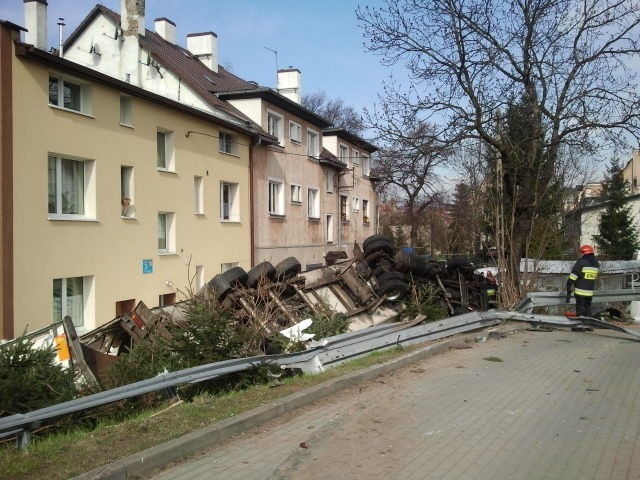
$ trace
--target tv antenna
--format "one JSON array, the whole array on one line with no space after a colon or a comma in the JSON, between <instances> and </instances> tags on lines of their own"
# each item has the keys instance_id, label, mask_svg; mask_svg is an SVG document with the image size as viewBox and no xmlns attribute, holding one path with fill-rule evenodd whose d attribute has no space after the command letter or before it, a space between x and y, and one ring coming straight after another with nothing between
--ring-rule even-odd
<instances>
[{"instance_id":1,"label":"tv antenna","mask_svg":"<svg viewBox=\"0 0 640 480\"><path fill-rule=\"evenodd\" d=\"M265 46L264 48L270 51L275 54L276 72L276 87L277 85L277 73L279 69L278 62L278 51Z\"/></svg>"}]
</instances>

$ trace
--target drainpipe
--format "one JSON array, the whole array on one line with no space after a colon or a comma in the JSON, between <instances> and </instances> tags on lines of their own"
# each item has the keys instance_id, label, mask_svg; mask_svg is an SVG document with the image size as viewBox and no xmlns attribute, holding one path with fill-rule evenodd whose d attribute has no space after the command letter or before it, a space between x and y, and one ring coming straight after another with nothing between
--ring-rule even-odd
<instances>
[{"instance_id":1,"label":"drainpipe","mask_svg":"<svg viewBox=\"0 0 640 480\"><path fill-rule=\"evenodd\" d=\"M250 144L249 159L249 190L250 222L250 257L251 267L255 266L255 241L254 202L254 187L253 183L254 177L254 172L253 172L255 161L256 147L262 143L260 134L258 134L256 139Z\"/></svg>"}]
</instances>

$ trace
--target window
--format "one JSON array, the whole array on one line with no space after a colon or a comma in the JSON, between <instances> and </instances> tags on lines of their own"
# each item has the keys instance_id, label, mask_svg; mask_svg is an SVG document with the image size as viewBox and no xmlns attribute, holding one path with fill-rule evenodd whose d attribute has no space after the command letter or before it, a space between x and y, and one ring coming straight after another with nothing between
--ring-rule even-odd
<instances>
[{"instance_id":1,"label":"window","mask_svg":"<svg viewBox=\"0 0 640 480\"><path fill-rule=\"evenodd\" d=\"M320 219L320 212L319 193L317 188L313 187L308 187L308 217L314 219Z\"/></svg>"},{"instance_id":2,"label":"window","mask_svg":"<svg viewBox=\"0 0 640 480\"><path fill-rule=\"evenodd\" d=\"M202 176L194 176L194 214L204 214L204 184Z\"/></svg>"},{"instance_id":3,"label":"window","mask_svg":"<svg viewBox=\"0 0 640 480\"><path fill-rule=\"evenodd\" d=\"M335 179L333 170L328 169L327 171L326 180L327 181L326 185L326 189L327 193L333 193L334 189L334 185Z\"/></svg>"},{"instance_id":4,"label":"window","mask_svg":"<svg viewBox=\"0 0 640 480\"><path fill-rule=\"evenodd\" d=\"M130 166L121 166L121 216L127 218L131 218L135 217L134 188L134 168Z\"/></svg>"},{"instance_id":5,"label":"window","mask_svg":"<svg viewBox=\"0 0 640 480\"><path fill-rule=\"evenodd\" d=\"M63 216L67 219L84 219L95 218L95 192L94 161L72 159L54 156L48 156L48 208L49 218L54 218L58 216Z\"/></svg>"},{"instance_id":6,"label":"window","mask_svg":"<svg viewBox=\"0 0 640 480\"><path fill-rule=\"evenodd\" d=\"M360 155L359 151L354 149L353 151L352 149L352 161L353 165L359 165L360 163Z\"/></svg>"},{"instance_id":7,"label":"window","mask_svg":"<svg viewBox=\"0 0 640 480\"><path fill-rule=\"evenodd\" d=\"M352 200L352 209L355 213L356 212L360 210L360 199L357 197L353 197Z\"/></svg>"},{"instance_id":8,"label":"window","mask_svg":"<svg viewBox=\"0 0 640 480\"><path fill-rule=\"evenodd\" d=\"M237 262L232 262L228 263L222 263L221 265L221 269L220 273L224 273L234 267L239 266L239 263Z\"/></svg>"},{"instance_id":9,"label":"window","mask_svg":"<svg viewBox=\"0 0 640 480\"><path fill-rule=\"evenodd\" d=\"M348 198L348 196L346 195L340 195L340 208L341 222L345 222L349 220Z\"/></svg>"},{"instance_id":10,"label":"window","mask_svg":"<svg viewBox=\"0 0 640 480\"><path fill-rule=\"evenodd\" d=\"M270 179L268 185L268 210L269 214L274 215L284 215L283 184L281 180Z\"/></svg>"},{"instance_id":11,"label":"window","mask_svg":"<svg viewBox=\"0 0 640 480\"><path fill-rule=\"evenodd\" d=\"M368 200L363 199L362 202L363 221L364 223L368 223L370 222L369 211L369 204Z\"/></svg>"},{"instance_id":12,"label":"window","mask_svg":"<svg viewBox=\"0 0 640 480\"><path fill-rule=\"evenodd\" d=\"M158 252L162 254L165 253L175 253L175 214L172 212L158 212Z\"/></svg>"},{"instance_id":13,"label":"window","mask_svg":"<svg viewBox=\"0 0 640 480\"><path fill-rule=\"evenodd\" d=\"M169 306L175 304L176 300L176 295L174 291L173 293L171 293L159 295L158 306L162 307L165 306Z\"/></svg>"},{"instance_id":14,"label":"window","mask_svg":"<svg viewBox=\"0 0 640 480\"><path fill-rule=\"evenodd\" d=\"M92 303L93 279L92 275L87 277L77 277L53 279L53 322L59 322L63 320L65 316L69 316L76 327L83 327L91 320L90 316L89 305Z\"/></svg>"},{"instance_id":15,"label":"window","mask_svg":"<svg viewBox=\"0 0 640 480\"><path fill-rule=\"evenodd\" d=\"M223 153L231 154L235 154L236 148L236 143L235 136L229 133L225 132L219 132L219 151Z\"/></svg>"},{"instance_id":16,"label":"window","mask_svg":"<svg viewBox=\"0 0 640 480\"><path fill-rule=\"evenodd\" d=\"M284 145L284 121L282 116L272 111L268 111L267 116L268 129L268 133L279 139L278 140L280 145Z\"/></svg>"},{"instance_id":17,"label":"window","mask_svg":"<svg viewBox=\"0 0 640 480\"><path fill-rule=\"evenodd\" d=\"M221 220L232 221L240 221L238 195L239 187L237 183L221 182L220 185L220 204L221 208L220 215Z\"/></svg>"},{"instance_id":18,"label":"window","mask_svg":"<svg viewBox=\"0 0 640 480\"><path fill-rule=\"evenodd\" d=\"M290 129L289 133L290 141L295 143L299 143L302 141L301 136L301 126L297 123L290 121L289 124Z\"/></svg>"},{"instance_id":19,"label":"window","mask_svg":"<svg viewBox=\"0 0 640 480\"><path fill-rule=\"evenodd\" d=\"M115 305L115 316L117 317L123 314L133 312L136 306L135 299L129 299L127 300L117 301Z\"/></svg>"},{"instance_id":20,"label":"window","mask_svg":"<svg viewBox=\"0 0 640 480\"><path fill-rule=\"evenodd\" d=\"M205 283L204 270L204 266L202 265L196 265L195 272L194 280L195 282L195 290L196 292L200 291L203 287Z\"/></svg>"},{"instance_id":21,"label":"window","mask_svg":"<svg viewBox=\"0 0 640 480\"><path fill-rule=\"evenodd\" d=\"M362 173L365 177L370 175L371 167L371 159L369 156L363 155L362 158Z\"/></svg>"},{"instance_id":22,"label":"window","mask_svg":"<svg viewBox=\"0 0 640 480\"><path fill-rule=\"evenodd\" d=\"M132 113L133 105L132 98L127 95L120 95L120 124L126 126L133 126L133 111Z\"/></svg>"},{"instance_id":23,"label":"window","mask_svg":"<svg viewBox=\"0 0 640 480\"><path fill-rule=\"evenodd\" d=\"M91 88L86 84L57 75L49 75L49 105L86 114L91 114Z\"/></svg>"},{"instance_id":24,"label":"window","mask_svg":"<svg viewBox=\"0 0 640 480\"><path fill-rule=\"evenodd\" d=\"M348 166L350 165L349 160L349 150L347 146L342 144L340 144L339 149L339 158L344 164Z\"/></svg>"},{"instance_id":25,"label":"window","mask_svg":"<svg viewBox=\"0 0 640 480\"><path fill-rule=\"evenodd\" d=\"M174 136L173 132L161 130L157 130L157 168L161 170L171 171L175 171L174 160L175 162L174 140Z\"/></svg>"},{"instance_id":26,"label":"window","mask_svg":"<svg viewBox=\"0 0 640 480\"><path fill-rule=\"evenodd\" d=\"M307 150L308 156L315 157L315 158L319 157L320 149L319 141L319 137L318 133L312 130L307 130Z\"/></svg>"},{"instance_id":27,"label":"window","mask_svg":"<svg viewBox=\"0 0 640 480\"><path fill-rule=\"evenodd\" d=\"M291 203L300 204L302 203L301 196L301 187L300 185L292 184L291 187Z\"/></svg>"},{"instance_id":28,"label":"window","mask_svg":"<svg viewBox=\"0 0 640 480\"><path fill-rule=\"evenodd\" d=\"M334 230L333 219L333 215L331 214L327 214L326 217L326 235L327 243L333 243L334 239L333 230Z\"/></svg>"}]
</instances>

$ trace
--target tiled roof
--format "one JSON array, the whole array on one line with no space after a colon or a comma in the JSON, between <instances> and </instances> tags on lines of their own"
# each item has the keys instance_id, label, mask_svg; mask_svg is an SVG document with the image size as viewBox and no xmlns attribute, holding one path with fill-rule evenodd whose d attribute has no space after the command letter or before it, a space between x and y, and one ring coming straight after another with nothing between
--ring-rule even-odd
<instances>
[{"instance_id":1,"label":"tiled roof","mask_svg":"<svg viewBox=\"0 0 640 480\"><path fill-rule=\"evenodd\" d=\"M147 50L152 58L179 78L206 102L213 107L234 116L243 121L250 123L265 136L270 136L254 123L245 115L229 103L219 98L216 94L221 91L247 89L255 88L255 84L244 80L219 66L217 72L212 71L186 49L163 39L159 34L145 28L145 35L138 36L140 45L143 49ZM86 17L65 41L64 48L68 49L80 35L98 15L103 15L109 19L116 25L120 25L120 15L103 5L97 4Z\"/></svg>"},{"instance_id":2,"label":"tiled roof","mask_svg":"<svg viewBox=\"0 0 640 480\"><path fill-rule=\"evenodd\" d=\"M347 169L347 165L344 163L336 156L325 148L323 147L320 153L319 158L319 162L324 165L325 165L341 170Z\"/></svg>"}]
</instances>

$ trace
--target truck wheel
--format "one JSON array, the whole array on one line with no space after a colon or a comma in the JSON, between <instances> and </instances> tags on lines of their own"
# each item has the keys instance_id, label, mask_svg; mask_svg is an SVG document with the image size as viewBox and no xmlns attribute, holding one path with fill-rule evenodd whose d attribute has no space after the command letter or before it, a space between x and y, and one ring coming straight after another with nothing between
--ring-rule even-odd
<instances>
[{"instance_id":1,"label":"truck wheel","mask_svg":"<svg viewBox=\"0 0 640 480\"><path fill-rule=\"evenodd\" d=\"M377 278L378 285L377 292L380 296L385 295L388 301L395 302L399 301L405 298L408 292L408 286L403 275L398 272L392 271L381 273Z\"/></svg>"},{"instance_id":2,"label":"truck wheel","mask_svg":"<svg viewBox=\"0 0 640 480\"><path fill-rule=\"evenodd\" d=\"M236 266L238 267L233 267L221 274L221 275L231 286L235 287L245 285L247 280L247 274L242 267Z\"/></svg>"},{"instance_id":3,"label":"truck wheel","mask_svg":"<svg viewBox=\"0 0 640 480\"><path fill-rule=\"evenodd\" d=\"M276 270L270 262L266 261L260 263L251 269L247 273L247 286L251 288L255 288L259 285L261 281L269 281L275 278Z\"/></svg>"},{"instance_id":4,"label":"truck wheel","mask_svg":"<svg viewBox=\"0 0 640 480\"><path fill-rule=\"evenodd\" d=\"M394 247L390 240L383 236L379 236L382 238L377 238L373 239L370 237L366 240L371 240L363 245L363 251L365 256L368 256L373 253L379 251L383 252L392 257L394 253Z\"/></svg>"},{"instance_id":5,"label":"truck wheel","mask_svg":"<svg viewBox=\"0 0 640 480\"><path fill-rule=\"evenodd\" d=\"M294 257L288 257L278 263L275 267L275 276L279 281L284 280L294 276L301 272L301 265L299 261Z\"/></svg>"}]
</instances>

